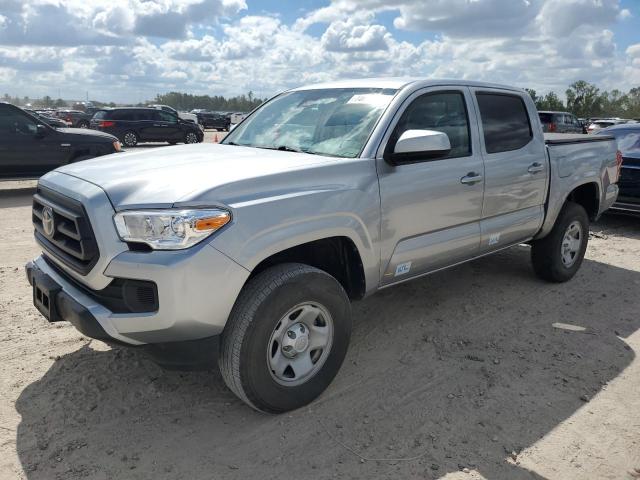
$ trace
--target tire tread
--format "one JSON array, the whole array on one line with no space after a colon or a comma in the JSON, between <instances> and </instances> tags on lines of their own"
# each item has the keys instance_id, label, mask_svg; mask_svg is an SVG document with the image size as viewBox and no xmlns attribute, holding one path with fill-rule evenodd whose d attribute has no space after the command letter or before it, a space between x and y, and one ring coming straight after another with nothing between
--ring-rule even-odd
<instances>
[{"instance_id":1,"label":"tire tread","mask_svg":"<svg viewBox=\"0 0 640 480\"><path fill-rule=\"evenodd\" d=\"M242 344L247 331L255 317L254 314L261 304L278 288L302 274L312 273L325 275L332 278L328 273L308 265L296 263L283 263L267 269L257 275L245 285L234 305L222 335L219 353L219 368L226 385L242 400L256 410L263 412L265 411L252 401L242 385L240 374L240 364Z\"/></svg>"}]
</instances>

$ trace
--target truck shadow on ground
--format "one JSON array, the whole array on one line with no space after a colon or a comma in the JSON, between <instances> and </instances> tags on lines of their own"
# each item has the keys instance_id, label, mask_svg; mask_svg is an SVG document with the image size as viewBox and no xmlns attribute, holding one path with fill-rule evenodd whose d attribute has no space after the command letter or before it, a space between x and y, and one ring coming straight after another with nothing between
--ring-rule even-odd
<instances>
[{"instance_id":1,"label":"truck shadow on ground","mask_svg":"<svg viewBox=\"0 0 640 480\"><path fill-rule=\"evenodd\" d=\"M526 247L519 247L388 290L354 305L354 330L351 349L340 374L326 393L309 407L281 416L264 416L249 409L228 391L217 371L190 373L164 371L133 350L87 345L57 360L43 377L23 390L16 405L22 419L17 432L17 451L28 479L77 478L180 478L188 479L261 478L379 478L412 479L438 478L466 467L477 470L487 479L532 479L543 478L504 460L540 439L584 405L586 401L620 373L635 358L632 350L621 340L640 328L638 316L640 273L593 261L586 261L576 279L565 285L544 284L533 276ZM583 333L554 328L554 321L585 327Z\"/></svg>"}]
</instances>

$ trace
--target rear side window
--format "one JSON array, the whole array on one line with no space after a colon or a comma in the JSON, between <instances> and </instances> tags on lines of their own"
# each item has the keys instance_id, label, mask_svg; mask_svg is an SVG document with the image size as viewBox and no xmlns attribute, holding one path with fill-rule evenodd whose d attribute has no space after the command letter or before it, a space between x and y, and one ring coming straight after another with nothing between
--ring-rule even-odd
<instances>
[{"instance_id":1,"label":"rear side window","mask_svg":"<svg viewBox=\"0 0 640 480\"><path fill-rule=\"evenodd\" d=\"M133 111L129 110L116 110L111 112L110 119L115 120L133 120Z\"/></svg>"},{"instance_id":2,"label":"rear side window","mask_svg":"<svg viewBox=\"0 0 640 480\"><path fill-rule=\"evenodd\" d=\"M96 111L92 118L97 120L101 120L105 118L106 117L107 111L102 110L102 111Z\"/></svg>"},{"instance_id":3,"label":"rear side window","mask_svg":"<svg viewBox=\"0 0 640 480\"><path fill-rule=\"evenodd\" d=\"M135 120L156 120L157 116L156 111L152 110L137 110L135 113Z\"/></svg>"},{"instance_id":4,"label":"rear side window","mask_svg":"<svg viewBox=\"0 0 640 480\"><path fill-rule=\"evenodd\" d=\"M521 97L516 95L484 93L478 93L477 97L484 134L485 146L487 153L496 153L520 149L530 142L533 135L526 107Z\"/></svg>"},{"instance_id":5,"label":"rear side window","mask_svg":"<svg viewBox=\"0 0 640 480\"><path fill-rule=\"evenodd\" d=\"M541 123L552 123L553 115L549 113L539 113L539 116Z\"/></svg>"}]
</instances>

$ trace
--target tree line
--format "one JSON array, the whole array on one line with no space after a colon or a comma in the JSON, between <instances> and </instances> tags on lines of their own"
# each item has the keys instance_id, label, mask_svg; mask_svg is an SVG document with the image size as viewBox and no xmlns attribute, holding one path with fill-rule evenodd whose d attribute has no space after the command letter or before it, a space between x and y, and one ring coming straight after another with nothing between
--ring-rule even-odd
<instances>
[{"instance_id":1,"label":"tree line","mask_svg":"<svg viewBox=\"0 0 640 480\"><path fill-rule=\"evenodd\" d=\"M609 91L601 91L596 85L580 80L570 85L565 92L566 101L562 100L553 90L545 95L538 95L534 89L526 89L535 103L538 110L547 110L568 111L581 118L601 117L640 118L640 86L632 88L626 93L616 89ZM168 105L181 111L190 111L195 108L215 111L236 112L247 112L254 109L267 99L257 98L251 91L246 94L231 97L203 95L195 95L187 93L173 92L158 94L152 102L141 103L137 106L143 106L154 103ZM20 98L4 94L3 101L18 105L25 105L30 104L34 107L55 108L78 107L72 103L59 98L55 100L48 95L40 99L31 99L27 96ZM110 106L117 106L114 102L107 103L92 101L96 107Z\"/></svg>"},{"instance_id":2,"label":"tree line","mask_svg":"<svg viewBox=\"0 0 640 480\"><path fill-rule=\"evenodd\" d=\"M257 98L251 91L246 94L228 98L222 96L194 95L186 93L172 92L157 95L153 103L168 105L178 110L187 111L194 109L202 109L214 111L235 112L249 112L264 102L266 99Z\"/></svg>"},{"instance_id":3,"label":"tree line","mask_svg":"<svg viewBox=\"0 0 640 480\"><path fill-rule=\"evenodd\" d=\"M525 89L530 95L535 103L538 110L568 111L580 118L603 117L614 117L634 119L640 118L640 87L634 87L626 93L616 89L609 91L602 91L596 86L585 81L581 80L570 85L565 92L566 102L562 101L556 93L552 91L540 97L534 89Z\"/></svg>"},{"instance_id":4,"label":"tree line","mask_svg":"<svg viewBox=\"0 0 640 480\"><path fill-rule=\"evenodd\" d=\"M154 100L136 104L136 106L144 106L152 104L161 104L168 105L180 111L189 111L195 108L215 111L236 112L249 112L267 100L256 97L251 91L245 94L228 98L221 96L197 95L177 92L171 92L164 94L157 94ZM65 108L84 109L84 104L64 100L60 98L56 99L48 96L38 99L32 99L27 96L22 97L12 96L5 93L1 101L20 106L30 105L34 108ZM113 102L101 102L93 100L92 104L97 107L114 107L118 105Z\"/></svg>"}]
</instances>

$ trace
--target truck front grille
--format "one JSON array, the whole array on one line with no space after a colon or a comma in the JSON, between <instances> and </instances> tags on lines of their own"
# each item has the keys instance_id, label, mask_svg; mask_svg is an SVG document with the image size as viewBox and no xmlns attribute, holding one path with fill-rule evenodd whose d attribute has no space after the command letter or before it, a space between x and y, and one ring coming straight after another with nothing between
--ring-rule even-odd
<instances>
[{"instance_id":1,"label":"truck front grille","mask_svg":"<svg viewBox=\"0 0 640 480\"><path fill-rule=\"evenodd\" d=\"M38 188L33 198L32 219L35 230L35 238L45 251L49 255L80 274L85 275L90 271L99 259L99 250L89 220L81 203L63 195L43 187Z\"/></svg>"}]
</instances>

